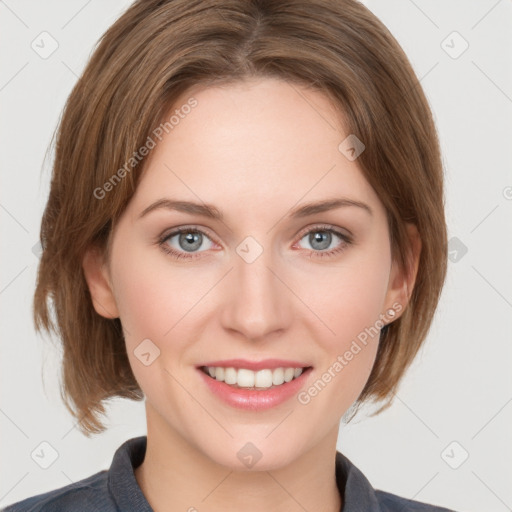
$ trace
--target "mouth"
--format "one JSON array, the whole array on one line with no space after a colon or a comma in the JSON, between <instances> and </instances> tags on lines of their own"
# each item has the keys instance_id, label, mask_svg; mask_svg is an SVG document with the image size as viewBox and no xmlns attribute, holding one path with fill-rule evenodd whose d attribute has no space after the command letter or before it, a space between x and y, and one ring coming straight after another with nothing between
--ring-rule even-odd
<instances>
[{"instance_id":1,"label":"mouth","mask_svg":"<svg viewBox=\"0 0 512 512\"><path fill-rule=\"evenodd\" d=\"M265 363L267 367L262 367L263 363L253 363L252 367L259 366L259 370L252 370L248 368L231 366L218 366L211 364L196 367L197 373L213 397L233 408L254 412L262 412L287 403L305 387L309 381L313 370L312 366L284 366L278 366L275 359L272 364L273 368L268 368L269 362Z\"/></svg>"},{"instance_id":2,"label":"mouth","mask_svg":"<svg viewBox=\"0 0 512 512\"><path fill-rule=\"evenodd\" d=\"M257 361L239 358L233 359L204 361L196 366L197 374L205 385L207 390L212 397L231 407L254 412L264 411L290 402L312 379L313 366L307 361L272 358Z\"/></svg>"}]
</instances>

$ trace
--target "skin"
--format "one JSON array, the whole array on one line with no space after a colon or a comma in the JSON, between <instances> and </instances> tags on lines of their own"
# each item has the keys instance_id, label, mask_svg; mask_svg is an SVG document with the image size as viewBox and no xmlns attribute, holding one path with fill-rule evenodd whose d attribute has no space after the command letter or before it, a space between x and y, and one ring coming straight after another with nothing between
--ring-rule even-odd
<instances>
[{"instance_id":1,"label":"skin","mask_svg":"<svg viewBox=\"0 0 512 512\"><path fill-rule=\"evenodd\" d=\"M314 366L303 389L307 389L347 350L360 332L371 326L396 303L404 310L414 283L421 244L413 225L408 228L414 247L414 271L408 277L393 263L384 207L354 161L349 161L337 148L345 136L337 113L324 94L268 77L222 87L196 88L187 92L175 105L183 105L192 95L199 103L152 151L151 158L135 194L114 230L110 262L91 248L82 263L96 311L105 318L121 318L132 370L146 398L148 444L144 463L134 471L138 483L154 511L233 510L339 511L343 502L336 486L334 461L340 419L362 391L375 360L378 337L373 338L308 404L300 404L295 397L267 411L244 411L227 406L204 385L194 366L204 361L237 357L253 360L290 357ZM158 245L158 237L179 226L196 227L206 232L193 260L175 259ZM138 215L150 204L163 197L213 204L226 215L223 221L165 209L156 210L139 220ZM306 203L344 195L370 205L373 215L358 207L344 207L293 220L286 217L291 209ZM337 254L318 258L318 253L346 244L334 233L326 250L313 237L326 224L330 224L344 234L353 233L353 243ZM160 355L147 367L133 354L138 345L147 337L160 349ZM261 245L263 253L250 264L238 255L236 248L249 235ZM237 457L238 451L250 440L263 455L251 469L244 466ZM166 244L187 256L187 242L174 235ZM306 233L320 224L309 238Z\"/></svg>"}]
</instances>

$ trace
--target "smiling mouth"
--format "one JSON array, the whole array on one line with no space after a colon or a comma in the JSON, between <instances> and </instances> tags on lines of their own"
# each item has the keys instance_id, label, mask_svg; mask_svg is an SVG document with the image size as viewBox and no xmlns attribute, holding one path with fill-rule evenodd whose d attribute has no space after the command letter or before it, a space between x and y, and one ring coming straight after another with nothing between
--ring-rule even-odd
<instances>
[{"instance_id":1,"label":"smiling mouth","mask_svg":"<svg viewBox=\"0 0 512 512\"><path fill-rule=\"evenodd\" d=\"M257 371L253 371L245 368L201 366L199 369L211 378L224 383L236 389L259 390L266 390L278 387L286 384L298 378L304 373L312 369L312 366L302 367L280 367L272 369L264 369Z\"/></svg>"}]
</instances>

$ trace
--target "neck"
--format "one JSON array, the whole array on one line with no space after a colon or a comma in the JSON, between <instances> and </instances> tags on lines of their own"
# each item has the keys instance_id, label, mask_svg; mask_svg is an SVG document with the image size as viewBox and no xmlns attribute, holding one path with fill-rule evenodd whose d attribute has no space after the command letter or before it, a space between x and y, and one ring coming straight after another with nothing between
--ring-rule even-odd
<instances>
[{"instance_id":1,"label":"neck","mask_svg":"<svg viewBox=\"0 0 512 512\"><path fill-rule=\"evenodd\" d=\"M205 510L216 512L231 510L243 510L247 512L282 510L293 511L316 510L324 512L340 512L342 504L335 477L335 459L337 428L332 430L327 437L310 449L302 452L289 463L271 470L258 471L255 467L245 471L220 465L188 442L165 422L146 401L148 431L146 454L143 462L135 471L135 478L154 512L194 511Z\"/></svg>"}]
</instances>

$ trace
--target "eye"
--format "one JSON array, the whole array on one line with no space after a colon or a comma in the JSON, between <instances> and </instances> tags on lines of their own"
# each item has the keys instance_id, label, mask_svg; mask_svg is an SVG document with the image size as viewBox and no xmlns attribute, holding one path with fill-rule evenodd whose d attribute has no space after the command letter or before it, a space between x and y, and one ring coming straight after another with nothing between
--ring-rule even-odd
<instances>
[{"instance_id":1,"label":"eye","mask_svg":"<svg viewBox=\"0 0 512 512\"><path fill-rule=\"evenodd\" d=\"M159 240L159 244L164 251L178 259L183 258L189 259L199 256L194 252L202 246L205 239L212 241L205 232L195 228L183 227L175 230L169 234L165 235L162 239ZM169 243L173 238L176 238L173 248ZM211 248L210 246L205 249Z\"/></svg>"},{"instance_id":2,"label":"eye","mask_svg":"<svg viewBox=\"0 0 512 512\"><path fill-rule=\"evenodd\" d=\"M158 241L158 243L166 253L177 259L193 259L199 257L203 251L199 251L206 239L212 244L212 239L203 231L194 227L182 227L176 229L170 233L162 236ZM309 257L313 258L318 257L334 256L343 251L354 242L351 237L342 233L331 226L327 225L320 225L309 229L301 234L300 241L306 238L312 248ZM340 239L342 243L338 243L334 249L327 250L336 238ZM211 249L211 245L204 248L205 250Z\"/></svg>"},{"instance_id":3,"label":"eye","mask_svg":"<svg viewBox=\"0 0 512 512\"><path fill-rule=\"evenodd\" d=\"M351 238L330 226L325 225L323 226L315 226L302 234L301 240L306 239L312 248L312 251L310 255L311 258L318 257L335 256L349 247L353 242ZM327 250L331 245L335 238L341 239L342 243L337 245L333 249Z\"/></svg>"}]
</instances>

